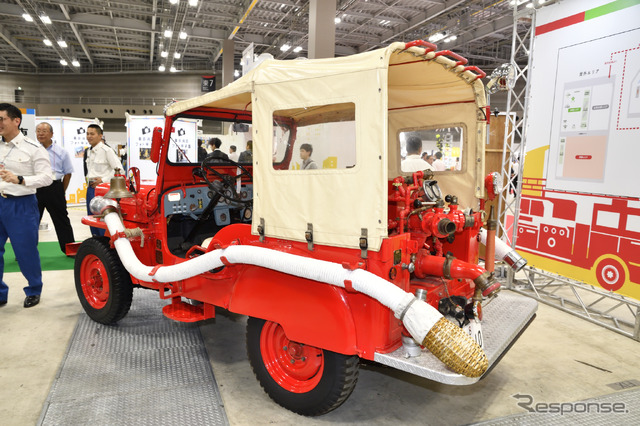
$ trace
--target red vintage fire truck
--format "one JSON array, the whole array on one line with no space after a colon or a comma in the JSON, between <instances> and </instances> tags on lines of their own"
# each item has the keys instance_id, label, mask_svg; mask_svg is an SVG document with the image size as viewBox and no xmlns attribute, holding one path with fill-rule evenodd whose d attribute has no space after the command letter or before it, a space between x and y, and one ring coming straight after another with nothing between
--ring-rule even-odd
<instances>
[{"instance_id":1,"label":"red vintage fire truck","mask_svg":"<svg viewBox=\"0 0 640 426\"><path fill-rule=\"evenodd\" d=\"M83 218L83 223L107 229L107 237L84 240L77 253L75 267L76 289L83 307L91 319L107 325L121 320L130 309L135 285L157 291L159 298L171 301L163 309L164 315L177 321L199 321L214 317L217 306L249 317L246 334L249 361L263 388L276 403L303 415L321 415L341 405L354 390L360 359L371 360L450 385L474 384L495 363L534 316L536 301L504 292L496 297L500 286L493 274L477 264L480 239L510 262L517 256L483 229L485 102L481 71L453 52L439 51L431 44L418 40L344 58L297 61L266 60L238 80L217 91L167 106L164 127L154 129L151 153L158 175L154 185L141 185L139 171L131 168L126 184L101 185L91 206L95 215ZM237 162L211 155L201 162L175 142L174 123L178 120L201 120L203 132L223 135L247 146ZM435 172L413 150L417 142L425 150L435 146L435 133L449 132L457 145L449 148L461 159L459 170ZM496 195L493 180L489 179L490 196Z\"/></svg>"}]
</instances>

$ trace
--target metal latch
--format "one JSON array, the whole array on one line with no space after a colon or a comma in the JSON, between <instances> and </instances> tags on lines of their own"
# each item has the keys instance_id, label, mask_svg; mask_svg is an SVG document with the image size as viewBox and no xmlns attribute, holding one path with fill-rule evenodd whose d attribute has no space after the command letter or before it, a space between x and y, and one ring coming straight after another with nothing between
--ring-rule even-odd
<instances>
[{"instance_id":1,"label":"metal latch","mask_svg":"<svg viewBox=\"0 0 640 426\"><path fill-rule=\"evenodd\" d=\"M311 223L307 223L307 230L305 233L305 238L308 244L308 250L313 251L314 246L313 243L313 226Z\"/></svg>"},{"instance_id":2,"label":"metal latch","mask_svg":"<svg viewBox=\"0 0 640 426\"><path fill-rule=\"evenodd\" d=\"M264 218L260 218L260 223L257 228L257 231L259 235L259 240L260 242L264 242L265 236L265 223Z\"/></svg>"},{"instance_id":3,"label":"metal latch","mask_svg":"<svg viewBox=\"0 0 640 426\"><path fill-rule=\"evenodd\" d=\"M367 235L368 237L368 232L366 228L361 228L361 235L359 241L359 246L361 250L361 257L366 260L367 256L368 242Z\"/></svg>"}]
</instances>

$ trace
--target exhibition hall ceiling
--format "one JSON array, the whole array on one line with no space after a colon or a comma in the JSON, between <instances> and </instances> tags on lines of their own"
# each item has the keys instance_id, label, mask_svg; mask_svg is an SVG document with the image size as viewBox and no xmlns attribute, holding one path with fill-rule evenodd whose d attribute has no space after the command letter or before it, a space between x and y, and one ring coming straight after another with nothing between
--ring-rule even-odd
<instances>
[{"instance_id":1,"label":"exhibition hall ceiling","mask_svg":"<svg viewBox=\"0 0 640 426\"><path fill-rule=\"evenodd\" d=\"M268 53L279 59L291 59L307 55L310 0L0 0L0 72L51 73L117 73L161 71L210 72L221 69L221 50L224 39L234 39L237 70L243 52L252 42L255 54ZM541 7L554 1L535 0L337 0L335 48L336 57L371 50L398 41L409 41L417 39L434 40L440 49L451 49L469 58L473 64L490 68L508 61L510 56L513 22L513 2L518 1L521 7ZM518 31L525 31L529 22L523 18L518 25Z\"/></svg>"}]
</instances>

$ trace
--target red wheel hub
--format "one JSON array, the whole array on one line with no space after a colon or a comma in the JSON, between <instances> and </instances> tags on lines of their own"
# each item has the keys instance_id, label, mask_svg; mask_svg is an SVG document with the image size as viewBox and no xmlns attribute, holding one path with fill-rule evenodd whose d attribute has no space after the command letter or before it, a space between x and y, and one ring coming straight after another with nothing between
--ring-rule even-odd
<instances>
[{"instance_id":1,"label":"red wheel hub","mask_svg":"<svg viewBox=\"0 0 640 426\"><path fill-rule=\"evenodd\" d=\"M103 309L107 302L109 297L109 282L106 268L102 262L97 256L90 254L85 257L82 261L80 269L80 275L81 285L84 297L93 309Z\"/></svg>"},{"instance_id":2,"label":"red wheel hub","mask_svg":"<svg viewBox=\"0 0 640 426\"><path fill-rule=\"evenodd\" d=\"M261 354L266 368L273 379L283 388L293 393L305 393L315 388L320 381L324 367L324 357L321 349L292 341L287 338L283 329L279 324L267 321L263 327L260 339Z\"/></svg>"}]
</instances>

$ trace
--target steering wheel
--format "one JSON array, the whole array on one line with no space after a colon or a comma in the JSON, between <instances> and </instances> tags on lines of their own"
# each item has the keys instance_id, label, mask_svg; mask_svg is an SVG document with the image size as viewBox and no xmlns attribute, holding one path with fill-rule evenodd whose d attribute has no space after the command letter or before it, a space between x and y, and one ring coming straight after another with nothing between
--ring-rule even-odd
<instances>
[{"instance_id":1,"label":"steering wheel","mask_svg":"<svg viewBox=\"0 0 640 426\"><path fill-rule=\"evenodd\" d=\"M250 204L252 199L244 200L241 194L236 191L236 184L238 180L245 176L252 180L252 175L247 169L238 163L230 159L226 160L208 156L202 161L201 166L202 176L209 188L222 198L230 202L244 204ZM222 165L228 165L235 166L242 172L234 176L220 172L215 168ZM209 171L221 180L209 180L208 175Z\"/></svg>"}]
</instances>

